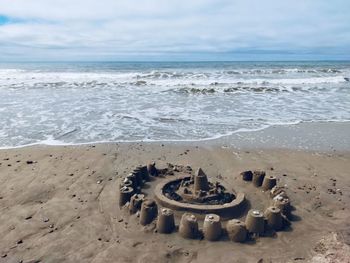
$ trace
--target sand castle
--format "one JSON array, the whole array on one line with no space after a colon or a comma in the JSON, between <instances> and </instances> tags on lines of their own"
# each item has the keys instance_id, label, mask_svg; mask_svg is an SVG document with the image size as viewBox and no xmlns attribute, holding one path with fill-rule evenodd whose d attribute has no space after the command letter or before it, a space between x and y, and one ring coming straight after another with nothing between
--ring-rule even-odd
<instances>
[{"instance_id":1,"label":"sand castle","mask_svg":"<svg viewBox=\"0 0 350 263\"><path fill-rule=\"evenodd\" d=\"M164 180L157 185L154 192L156 200L163 206L171 208L175 210L186 211L202 214L205 213L213 213L221 215L227 215L238 214L243 209L245 197L243 193L235 193L233 190L229 191L227 186L225 186L223 182L217 182L213 183L209 182L207 176L200 167L194 175L182 175L172 178Z\"/></svg>"},{"instance_id":2,"label":"sand castle","mask_svg":"<svg viewBox=\"0 0 350 263\"><path fill-rule=\"evenodd\" d=\"M291 204L284 187L277 186L277 178L272 175L268 175L263 171L245 171L240 174L243 181L252 183L254 189L260 189L269 204L264 211L249 208L244 192L237 192L222 181L210 181L204 171L199 167L195 173L190 166L175 166L170 164L165 168L158 169L154 162L144 166L138 166L127 176L121 180L119 187L119 207L128 211L132 215L136 213L140 226L155 225L155 231L161 234L170 234L176 232L185 239L204 239L209 241L226 240L237 242L244 242L250 239L264 236L268 233L281 230L290 224L291 210ZM179 221L177 226L175 221Z\"/></svg>"}]
</instances>

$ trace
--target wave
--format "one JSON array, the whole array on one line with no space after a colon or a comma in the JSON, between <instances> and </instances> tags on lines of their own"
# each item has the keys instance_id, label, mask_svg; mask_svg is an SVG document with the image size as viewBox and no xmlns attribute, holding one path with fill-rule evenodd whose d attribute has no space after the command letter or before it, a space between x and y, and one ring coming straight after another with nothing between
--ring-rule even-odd
<instances>
[{"instance_id":1,"label":"wave","mask_svg":"<svg viewBox=\"0 0 350 263\"><path fill-rule=\"evenodd\" d=\"M210 71L206 72L178 71L173 72L169 71L154 71L145 73L141 73L136 76L137 79L163 80L170 79L195 79L222 78L235 76L239 76L262 75L267 76L271 75L273 77L280 75L285 75L294 73L293 75L300 73L305 74L313 75L322 74L322 75L327 74L333 76L336 74L345 73L341 70L331 68L317 69L301 69L295 68L293 69L260 69L240 70L236 70Z\"/></svg>"},{"instance_id":2,"label":"wave","mask_svg":"<svg viewBox=\"0 0 350 263\"><path fill-rule=\"evenodd\" d=\"M310 74L319 73L343 73L343 71L339 69L331 68L310 68L312 69L304 68L287 68L283 69L277 68L273 68L275 69L255 69L244 71L241 72L244 74L280 74L299 73L312 73Z\"/></svg>"},{"instance_id":3,"label":"wave","mask_svg":"<svg viewBox=\"0 0 350 263\"><path fill-rule=\"evenodd\" d=\"M229 70L217 71L213 70L204 72L186 71L161 71L157 70L145 73L141 73L136 75L137 79L195 79L218 78L227 76L248 75L276 75L296 73L305 73L313 75L320 73L326 74L325 73L333 75L336 74L345 73L341 70L332 68L310 69L306 69L293 68L289 69L260 69L238 70Z\"/></svg>"},{"instance_id":4,"label":"wave","mask_svg":"<svg viewBox=\"0 0 350 263\"><path fill-rule=\"evenodd\" d=\"M50 146L77 146L98 144L111 143L132 143L147 142L151 143L168 142L192 142L211 141L234 135L234 134L243 133L259 132L260 131L265 130L271 127L282 126L290 126L297 125L305 123L327 123L331 122L340 123L345 123L350 122L350 119L342 120L334 120L314 120L304 121L300 120L291 122L272 122L268 124L262 125L256 128L239 128L233 131L228 132L220 134L213 135L209 137L202 138L196 139L166 139L168 140L160 139L148 139L148 138L137 140L104 140L84 142L77 143L71 142L66 142L58 139L53 136L47 136L46 140L42 140L35 142L21 145L9 146L0 146L0 150L17 149L34 146L39 146L43 145Z\"/></svg>"},{"instance_id":5,"label":"wave","mask_svg":"<svg viewBox=\"0 0 350 263\"><path fill-rule=\"evenodd\" d=\"M158 70L144 71L140 70L128 71L114 71L102 72L96 71L89 72L83 71L79 72L61 71L48 71L16 69L0 69L0 82L12 83L21 82L26 82L31 83L40 81L43 82L54 82L63 81L67 82L100 81L104 80L107 82L115 81L122 82L134 82L152 80L150 81L165 80L212 80L223 80L227 79L231 81L235 79L251 79L256 77L259 82L259 76L269 79L278 79L282 76L290 76L294 78L283 78L286 79L299 79L301 80L311 78L317 79L340 78L345 74L345 78L350 71L349 68L340 69L332 68L313 68L309 69L297 68L281 68L235 69L220 70L212 69L186 69L162 70Z\"/></svg>"},{"instance_id":6,"label":"wave","mask_svg":"<svg viewBox=\"0 0 350 263\"><path fill-rule=\"evenodd\" d=\"M178 93L189 94L212 94L218 92L218 90L213 88L189 88L185 87L183 88L170 90Z\"/></svg>"},{"instance_id":7,"label":"wave","mask_svg":"<svg viewBox=\"0 0 350 263\"><path fill-rule=\"evenodd\" d=\"M182 94L193 95L208 95L220 93L224 94L235 93L277 93L281 92L286 93L303 92L301 93L315 92L340 91L344 89L348 89L347 86L333 87L335 86L311 85L268 85L268 83L263 83L266 85L251 85L243 83L239 83L242 85L224 84L217 84L214 86L210 85L188 86L182 86L168 89L162 91L163 93L170 92Z\"/></svg>"},{"instance_id":8,"label":"wave","mask_svg":"<svg viewBox=\"0 0 350 263\"><path fill-rule=\"evenodd\" d=\"M252 83L265 84L263 83L270 84L268 83L275 84L313 84L332 83L341 83L346 81L344 77L345 76L336 76L332 77L321 77L301 78L296 78L276 79L271 79L267 80L263 79L257 79L252 81Z\"/></svg>"},{"instance_id":9,"label":"wave","mask_svg":"<svg viewBox=\"0 0 350 263\"><path fill-rule=\"evenodd\" d=\"M154 82L150 81L149 84L170 86L189 85L210 85L214 86L235 85L267 85L271 84L276 85L294 85L315 84L319 84L342 83L347 82L347 78L343 76L336 76L332 77L321 77L299 78L247 78L220 79L214 79L196 80L192 79L190 80L166 81Z\"/></svg>"},{"instance_id":10,"label":"wave","mask_svg":"<svg viewBox=\"0 0 350 263\"><path fill-rule=\"evenodd\" d=\"M279 92L283 92L302 91L303 89L299 87L285 88L287 87L262 87L256 86L258 87L250 86L239 86L235 87L230 87L222 89L206 88L201 87L201 88L186 87L178 89L171 89L167 91L178 93L196 95L208 95L216 93L230 93L249 92L258 93Z\"/></svg>"},{"instance_id":11,"label":"wave","mask_svg":"<svg viewBox=\"0 0 350 263\"><path fill-rule=\"evenodd\" d=\"M316 85L349 83L348 78L341 76L335 76L333 77L292 78L254 79L245 79L241 78L229 79L197 79L189 79L167 80L157 81L153 80L142 80L140 79L136 81L132 79L128 81L112 79L80 79L70 80L62 78L55 81L51 79L43 80L17 80L14 82L0 81L0 89L44 89L48 88L59 89L87 89L92 88L97 89L101 88L108 89L131 87L155 87L154 91L163 89L169 87L177 87L181 89L180 91L191 93L214 93L218 87L223 89L224 92L232 92L241 90L257 92L290 91L312 88ZM192 87L187 90L186 86Z\"/></svg>"}]
</instances>

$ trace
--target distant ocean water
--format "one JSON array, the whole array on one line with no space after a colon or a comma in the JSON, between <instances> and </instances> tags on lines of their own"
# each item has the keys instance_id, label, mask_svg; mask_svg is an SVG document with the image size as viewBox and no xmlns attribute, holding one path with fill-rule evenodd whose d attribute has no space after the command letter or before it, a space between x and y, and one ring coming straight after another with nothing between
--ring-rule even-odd
<instances>
[{"instance_id":1,"label":"distant ocean water","mask_svg":"<svg viewBox=\"0 0 350 263\"><path fill-rule=\"evenodd\" d=\"M139 62L101 63L0 63L0 147L11 147L37 143L58 144L74 144L103 141L143 141L200 140L219 137L241 131L257 130L276 124L288 124L306 121L350 121L350 82L345 79L350 77L350 62L148 62Z\"/></svg>"}]
</instances>

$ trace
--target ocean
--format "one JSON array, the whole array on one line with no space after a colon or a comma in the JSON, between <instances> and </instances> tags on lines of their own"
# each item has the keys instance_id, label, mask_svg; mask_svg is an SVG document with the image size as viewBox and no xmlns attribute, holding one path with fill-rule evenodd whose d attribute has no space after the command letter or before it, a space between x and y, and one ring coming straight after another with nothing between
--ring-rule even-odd
<instances>
[{"instance_id":1,"label":"ocean","mask_svg":"<svg viewBox=\"0 0 350 263\"><path fill-rule=\"evenodd\" d=\"M274 125L285 125L303 122L330 121L350 121L350 115L350 66L350 62L121 62L71 63L0 63L0 147L4 148L35 144L77 144L93 142L150 141L191 141L217 138L238 132L259 130Z\"/></svg>"}]
</instances>

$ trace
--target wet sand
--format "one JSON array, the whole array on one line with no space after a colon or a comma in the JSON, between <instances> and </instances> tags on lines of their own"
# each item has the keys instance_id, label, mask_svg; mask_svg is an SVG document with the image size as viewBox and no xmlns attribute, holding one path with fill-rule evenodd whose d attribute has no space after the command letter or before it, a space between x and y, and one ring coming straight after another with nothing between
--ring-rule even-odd
<instances>
[{"instance_id":1,"label":"wet sand","mask_svg":"<svg viewBox=\"0 0 350 263\"><path fill-rule=\"evenodd\" d=\"M350 151L350 124L349 120L344 122L306 122L290 125L274 125L262 130L247 132L240 132L214 140L203 141L204 144L209 145L227 145L235 148L236 149L262 149L260 148L267 149L289 149L307 151L327 152L342 151Z\"/></svg>"}]
</instances>

